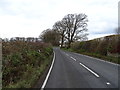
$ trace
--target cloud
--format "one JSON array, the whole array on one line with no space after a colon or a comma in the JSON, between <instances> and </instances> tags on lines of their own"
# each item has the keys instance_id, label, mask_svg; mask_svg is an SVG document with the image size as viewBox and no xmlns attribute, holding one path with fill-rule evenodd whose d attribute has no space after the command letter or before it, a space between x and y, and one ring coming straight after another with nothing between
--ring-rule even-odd
<instances>
[{"instance_id":1,"label":"cloud","mask_svg":"<svg viewBox=\"0 0 120 90\"><path fill-rule=\"evenodd\" d=\"M6 37L11 38L9 37L21 36L30 37L28 36L38 37L40 33L44 30L48 28L52 28L53 24L57 21L62 19L66 14L73 13L84 13L87 15L88 15L89 22L88 23L88 27L89 33L91 37L107 34L112 34L117 26L118 24L118 12L117 8L118 4L118 0L109 0L111 1L105 0L99 0L101 1L95 0L0 0L0 37L4 38Z\"/></svg>"}]
</instances>

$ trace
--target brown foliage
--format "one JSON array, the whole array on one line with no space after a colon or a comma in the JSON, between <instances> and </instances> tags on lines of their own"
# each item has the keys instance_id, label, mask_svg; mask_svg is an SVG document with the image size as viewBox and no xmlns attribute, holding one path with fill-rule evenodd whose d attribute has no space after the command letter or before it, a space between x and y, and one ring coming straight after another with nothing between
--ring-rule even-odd
<instances>
[{"instance_id":1,"label":"brown foliage","mask_svg":"<svg viewBox=\"0 0 120 90\"><path fill-rule=\"evenodd\" d=\"M27 42L19 41L16 41L12 42L3 42L3 47L2 45L3 53L3 87L4 87L12 83L15 83L21 79L24 73L29 69L26 68L30 67L34 67L32 68L38 67L42 66L41 65L46 59L50 54L51 56L52 50L51 45L45 43L35 42Z\"/></svg>"}]
</instances>

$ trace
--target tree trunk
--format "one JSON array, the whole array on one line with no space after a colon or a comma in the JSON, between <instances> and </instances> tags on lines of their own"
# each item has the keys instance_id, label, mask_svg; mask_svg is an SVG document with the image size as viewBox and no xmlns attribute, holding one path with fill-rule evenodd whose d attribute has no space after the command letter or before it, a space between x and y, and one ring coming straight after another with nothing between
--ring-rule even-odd
<instances>
[{"instance_id":1,"label":"tree trunk","mask_svg":"<svg viewBox=\"0 0 120 90\"><path fill-rule=\"evenodd\" d=\"M61 48L63 48L64 38L65 37L62 37L61 46Z\"/></svg>"}]
</instances>

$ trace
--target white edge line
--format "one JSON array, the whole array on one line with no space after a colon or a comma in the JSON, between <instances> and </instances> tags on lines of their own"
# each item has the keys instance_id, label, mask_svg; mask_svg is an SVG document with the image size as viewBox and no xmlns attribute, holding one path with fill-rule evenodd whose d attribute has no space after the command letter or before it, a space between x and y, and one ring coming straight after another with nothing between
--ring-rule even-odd
<instances>
[{"instance_id":1,"label":"white edge line","mask_svg":"<svg viewBox=\"0 0 120 90\"><path fill-rule=\"evenodd\" d=\"M76 60L76 59L72 57L71 57L75 62Z\"/></svg>"},{"instance_id":2,"label":"white edge line","mask_svg":"<svg viewBox=\"0 0 120 90\"><path fill-rule=\"evenodd\" d=\"M48 73L44 82L41 88L43 89L45 86L47 82L50 75L51 71L52 70L55 59L55 52L53 50L54 54L54 55L52 63Z\"/></svg>"},{"instance_id":3,"label":"white edge line","mask_svg":"<svg viewBox=\"0 0 120 90\"><path fill-rule=\"evenodd\" d=\"M97 77L99 77L99 75L94 72L83 64L81 62L80 65L81 65L93 74Z\"/></svg>"}]
</instances>

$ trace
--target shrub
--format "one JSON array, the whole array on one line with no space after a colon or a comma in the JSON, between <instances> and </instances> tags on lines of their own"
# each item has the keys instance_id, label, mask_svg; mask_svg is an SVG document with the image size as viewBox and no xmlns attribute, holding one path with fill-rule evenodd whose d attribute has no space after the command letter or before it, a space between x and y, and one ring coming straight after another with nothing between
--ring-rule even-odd
<instances>
[{"instance_id":1,"label":"shrub","mask_svg":"<svg viewBox=\"0 0 120 90\"><path fill-rule=\"evenodd\" d=\"M23 87L23 84L26 87L31 87L31 84L34 84L31 82L37 79L34 79L41 75L41 71L43 72L45 70L46 64L50 63L49 62L48 58L50 57L53 51L52 50L52 46L48 44L37 42L28 42L16 41L14 42L3 42L3 87L13 87L17 88L19 87ZM42 52L37 52L40 50ZM42 68L44 65L44 70ZM33 76L32 78L32 74ZM36 77L34 76L38 76ZM33 79L30 79L31 78Z\"/></svg>"}]
</instances>

